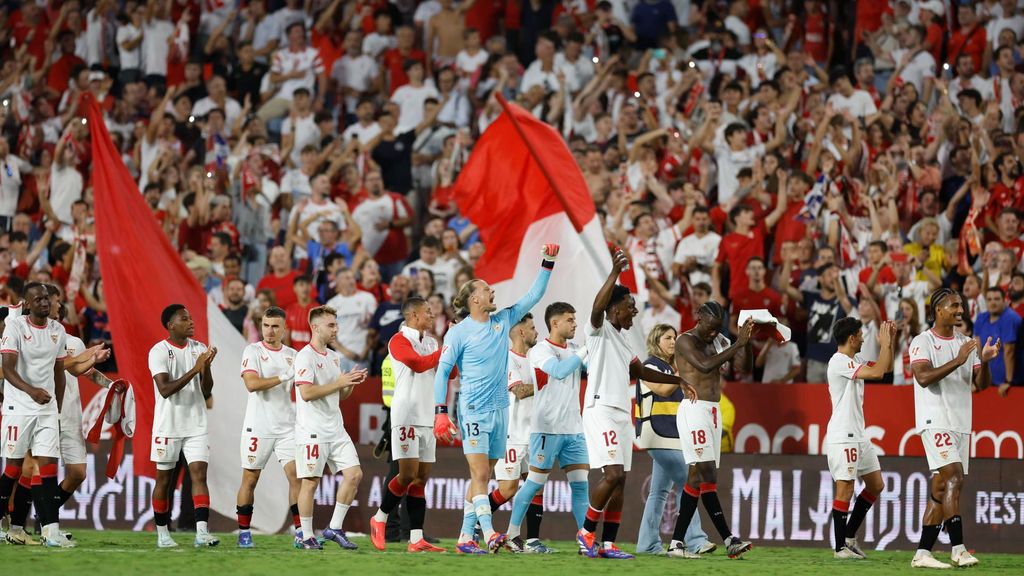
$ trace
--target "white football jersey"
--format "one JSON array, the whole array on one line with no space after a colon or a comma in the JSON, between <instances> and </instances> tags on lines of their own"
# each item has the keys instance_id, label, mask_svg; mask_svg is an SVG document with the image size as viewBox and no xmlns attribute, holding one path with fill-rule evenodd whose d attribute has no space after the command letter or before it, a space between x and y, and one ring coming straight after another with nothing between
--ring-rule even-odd
<instances>
[{"instance_id":1,"label":"white football jersey","mask_svg":"<svg viewBox=\"0 0 1024 576\"><path fill-rule=\"evenodd\" d=\"M291 436L294 432L295 421L294 408L291 398L293 382L283 382L268 389L253 392L249 392L242 434L262 438L281 438ZM282 344L278 349L269 348L263 341L250 344L243 350L241 374L252 373L261 378L269 378L283 374L291 368L295 360L296 350Z\"/></svg>"},{"instance_id":2,"label":"white football jersey","mask_svg":"<svg viewBox=\"0 0 1024 576\"><path fill-rule=\"evenodd\" d=\"M296 403L295 440L299 445L337 442L347 437L340 407L340 393L336 392L312 401L304 401L299 390L296 391ZM329 348L324 352L318 352L311 343L296 354L295 361L296 374L294 386L320 386L332 383L341 375L341 354Z\"/></svg>"},{"instance_id":3,"label":"white football jersey","mask_svg":"<svg viewBox=\"0 0 1024 576\"><path fill-rule=\"evenodd\" d=\"M926 388L919 385L915 377L914 386L916 425L919 432L929 429L942 429L968 434L972 432L972 407L973 371L981 367L980 358L976 349L967 362L938 382ZM970 339L956 331L951 338L940 337L931 329L915 337L910 344L910 364L928 361L932 367L938 367L951 361L958 355L960 347Z\"/></svg>"},{"instance_id":4,"label":"white football jersey","mask_svg":"<svg viewBox=\"0 0 1024 576\"><path fill-rule=\"evenodd\" d=\"M827 427L826 440L831 443L859 442L863 439L865 424L863 408L864 392L864 380L857 377L860 370L867 364L859 353L853 358L837 351L830 359L827 370L827 382L832 405L832 413Z\"/></svg>"},{"instance_id":5,"label":"white football jersey","mask_svg":"<svg viewBox=\"0 0 1024 576\"><path fill-rule=\"evenodd\" d=\"M599 404L628 412L632 410L632 389L629 376L630 364L637 360L632 351L624 332L618 330L605 318L600 328L595 328L588 323L586 345L589 351L588 382L584 402L584 410Z\"/></svg>"},{"instance_id":6,"label":"white football jersey","mask_svg":"<svg viewBox=\"0 0 1024 576\"><path fill-rule=\"evenodd\" d=\"M152 433L154 437L181 438L200 436L207 433L206 404L201 385L201 373L194 376L191 381L177 392L166 398L161 395L155 381L155 376L159 374L167 374L169 381L177 380L194 367L199 356L208 349L206 345L193 339L188 339L183 347L179 347L165 339L153 346L149 353L149 369L154 379L155 407Z\"/></svg>"},{"instance_id":7,"label":"white football jersey","mask_svg":"<svg viewBox=\"0 0 1024 576\"><path fill-rule=\"evenodd\" d=\"M434 416L434 382L437 366L440 356L438 340L402 324L398 333L389 340L388 349L392 359L392 367L394 378L394 391L391 408L391 427L404 426L433 426Z\"/></svg>"},{"instance_id":8,"label":"white football jersey","mask_svg":"<svg viewBox=\"0 0 1024 576\"><path fill-rule=\"evenodd\" d=\"M532 425L532 415L534 410L536 391L534 373L527 356L522 356L509 349L508 360L509 413L507 436L507 444L514 445L529 444L531 431L534 431ZM535 395L522 399L517 398L512 391L512 387L519 384L525 384L534 388Z\"/></svg>"},{"instance_id":9,"label":"white football jersey","mask_svg":"<svg viewBox=\"0 0 1024 576\"><path fill-rule=\"evenodd\" d=\"M82 407L78 381L78 377L74 376L69 372L65 370L65 389L60 412L59 424L62 429L69 430L82 429ZM66 335L66 358L71 359L85 351L84 342L76 336Z\"/></svg>"},{"instance_id":10,"label":"white football jersey","mask_svg":"<svg viewBox=\"0 0 1024 576\"><path fill-rule=\"evenodd\" d=\"M12 353L17 355L16 372L29 384L35 387L44 389L50 393L51 399L47 404L38 404L26 393L16 388L7 380L4 385L3 414L22 415L35 415L58 414L55 389L54 370L55 361L66 359L66 333L64 327L57 321L48 319L46 325L42 327L36 326L31 323L28 315L8 316L0 350L3 353Z\"/></svg>"},{"instance_id":11,"label":"white football jersey","mask_svg":"<svg viewBox=\"0 0 1024 576\"><path fill-rule=\"evenodd\" d=\"M552 359L559 361L573 356L580 347L571 341L565 347L554 344L547 339L532 348L529 355L531 367L541 372L537 377L533 415L533 432L545 434L578 434L583 432L583 426L579 403L582 370L578 369L564 379L557 379L543 371L543 366Z\"/></svg>"}]
</instances>

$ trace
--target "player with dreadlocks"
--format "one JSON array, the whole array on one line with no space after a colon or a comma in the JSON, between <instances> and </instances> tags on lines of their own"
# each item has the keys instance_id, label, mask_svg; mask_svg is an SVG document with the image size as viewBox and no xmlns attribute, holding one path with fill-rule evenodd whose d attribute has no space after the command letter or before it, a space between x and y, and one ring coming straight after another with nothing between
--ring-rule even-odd
<instances>
[{"instance_id":1,"label":"player with dreadlocks","mask_svg":"<svg viewBox=\"0 0 1024 576\"><path fill-rule=\"evenodd\" d=\"M751 358L749 345L754 323L749 319L740 327L737 341L730 345L729 339L719 332L728 317L724 309L717 301L710 300L697 309L698 325L677 337L675 349L675 362L682 378L693 385L697 392L697 402L681 402L677 414L677 423L684 459L689 465L688 481L684 488L681 505L668 555L677 558L701 558L696 554L690 553L685 546L684 536L700 499L725 544L729 558L736 557L751 549L752 545L733 535L725 519L717 492L717 469L720 463L722 426L719 404L721 393L720 368L735 357L740 364L748 364Z\"/></svg>"},{"instance_id":2,"label":"player with dreadlocks","mask_svg":"<svg viewBox=\"0 0 1024 576\"><path fill-rule=\"evenodd\" d=\"M968 472L972 425L972 391L979 391L991 386L991 374L987 364L1000 353L1000 341L987 339L983 347L978 339L965 337L954 329L962 322L965 308L961 295L948 288L939 288L932 293L930 300L934 323L931 329L915 337L910 345L911 368L914 376L916 426L921 436L932 477L930 498L925 509L920 543L911 567L949 568L949 565L934 558L931 551L941 529L945 529L950 539L952 565L962 567L975 565L979 562L963 545L963 528L959 509L964 477Z\"/></svg>"}]
</instances>

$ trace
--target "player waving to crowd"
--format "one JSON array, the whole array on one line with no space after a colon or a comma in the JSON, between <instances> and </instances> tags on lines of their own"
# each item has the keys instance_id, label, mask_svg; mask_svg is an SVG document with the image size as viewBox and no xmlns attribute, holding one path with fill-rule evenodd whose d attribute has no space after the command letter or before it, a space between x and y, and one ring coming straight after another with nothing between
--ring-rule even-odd
<instances>
[{"instance_id":1,"label":"player waving to crowd","mask_svg":"<svg viewBox=\"0 0 1024 576\"><path fill-rule=\"evenodd\" d=\"M510 331L539 301L545 292L559 249L558 245L548 244L542 248L543 259L540 273L527 293L515 304L498 312L494 302L495 291L484 281L476 279L463 284L454 300L456 309L467 316L446 333L434 386L435 416L435 437L449 443L455 430L447 413L448 379L453 367L458 367L461 381L459 416L463 446L471 476L464 512L464 519L457 547L458 553L481 554L497 552L504 543L506 537L493 529L487 486L491 472L498 459L505 455L509 399L507 386L508 340ZM481 549L472 538L478 520L487 542L488 551Z\"/></svg>"}]
</instances>

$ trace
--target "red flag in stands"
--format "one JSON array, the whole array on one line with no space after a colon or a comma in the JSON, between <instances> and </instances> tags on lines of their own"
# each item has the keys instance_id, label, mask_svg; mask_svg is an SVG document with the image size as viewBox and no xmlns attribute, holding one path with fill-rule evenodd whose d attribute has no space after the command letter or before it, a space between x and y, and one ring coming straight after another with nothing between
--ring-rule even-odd
<instances>
[{"instance_id":1,"label":"red flag in stands","mask_svg":"<svg viewBox=\"0 0 1024 576\"><path fill-rule=\"evenodd\" d=\"M594 204L580 169L562 137L557 131L517 105L507 103L499 96L504 112L484 132L454 187L453 197L463 215L477 225L486 250L476 266L476 276L495 286L497 306L508 306L526 292L536 276L543 243L561 244L558 260L545 297L532 313L541 318L546 305L558 300L572 303L581 319L588 315L597 291L606 278L611 262ZM537 322L538 329L544 332L543 322Z\"/></svg>"}]
</instances>

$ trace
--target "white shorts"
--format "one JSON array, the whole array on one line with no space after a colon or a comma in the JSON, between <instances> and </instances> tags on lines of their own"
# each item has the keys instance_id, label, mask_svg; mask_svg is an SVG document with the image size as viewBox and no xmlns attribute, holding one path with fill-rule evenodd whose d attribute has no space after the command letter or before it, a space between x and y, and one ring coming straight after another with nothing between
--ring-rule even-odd
<instances>
[{"instance_id":1,"label":"white shorts","mask_svg":"<svg viewBox=\"0 0 1024 576\"><path fill-rule=\"evenodd\" d=\"M507 444L505 457L497 461L494 468L496 481L517 481L529 471L529 465L528 444Z\"/></svg>"},{"instance_id":2,"label":"white shorts","mask_svg":"<svg viewBox=\"0 0 1024 576\"><path fill-rule=\"evenodd\" d=\"M629 413L609 406L597 405L583 410L583 427L591 469L595 469L610 465L623 465L626 472L631 470L633 439L635 434L632 421Z\"/></svg>"},{"instance_id":3,"label":"white shorts","mask_svg":"<svg viewBox=\"0 0 1024 576\"><path fill-rule=\"evenodd\" d=\"M55 414L31 415L17 415L9 414L4 416L3 422L4 458L23 459L30 450L35 457L60 458L59 435L59 416Z\"/></svg>"},{"instance_id":4,"label":"white shorts","mask_svg":"<svg viewBox=\"0 0 1024 576\"><path fill-rule=\"evenodd\" d=\"M307 444L296 444L295 449L296 473L299 478L319 478L323 476L325 468L335 474L352 467L359 466L359 459L354 445L347 433L344 437L335 442Z\"/></svg>"},{"instance_id":5,"label":"white shorts","mask_svg":"<svg viewBox=\"0 0 1024 576\"><path fill-rule=\"evenodd\" d=\"M683 456L686 463L691 464L699 462L715 462L716 468L720 466L721 447L721 414L718 402L704 401L699 400L695 402L685 401L680 402L677 414L677 424Z\"/></svg>"},{"instance_id":6,"label":"white shorts","mask_svg":"<svg viewBox=\"0 0 1024 576\"><path fill-rule=\"evenodd\" d=\"M182 453L189 464L196 462L209 462L209 443L207 433L203 435L179 438L172 438L153 436L151 446L150 460L155 463L158 470L173 470Z\"/></svg>"},{"instance_id":7,"label":"white shorts","mask_svg":"<svg viewBox=\"0 0 1024 576\"><path fill-rule=\"evenodd\" d=\"M391 448L393 460L410 459L416 459L424 463L432 463L436 461L436 439L433 433L433 428L428 426L419 426L404 425L391 427Z\"/></svg>"},{"instance_id":8,"label":"white shorts","mask_svg":"<svg viewBox=\"0 0 1024 576\"><path fill-rule=\"evenodd\" d=\"M826 444L827 461L832 476L835 481L852 481L867 474L880 470L880 465L875 447L868 441L859 442L831 443Z\"/></svg>"},{"instance_id":9,"label":"white shorts","mask_svg":"<svg viewBox=\"0 0 1024 576\"><path fill-rule=\"evenodd\" d=\"M254 470L264 470L272 455L276 456L277 460L282 466L295 459L295 453L294 436L278 437L274 438L260 437L243 434L241 438L240 452L241 456L241 465L243 469Z\"/></svg>"},{"instance_id":10,"label":"white shorts","mask_svg":"<svg viewBox=\"0 0 1024 576\"><path fill-rule=\"evenodd\" d=\"M970 434L941 429L929 429L922 431L921 436L925 451L929 469L934 472L947 465L959 462L962 466L964 475L968 474L970 454Z\"/></svg>"},{"instance_id":11,"label":"white shorts","mask_svg":"<svg viewBox=\"0 0 1024 576\"><path fill-rule=\"evenodd\" d=\"M64 464L87 464L86 439L82 433L81 426L61 426L59 434L60 457Z\"/></svg>"}]
</instances>

